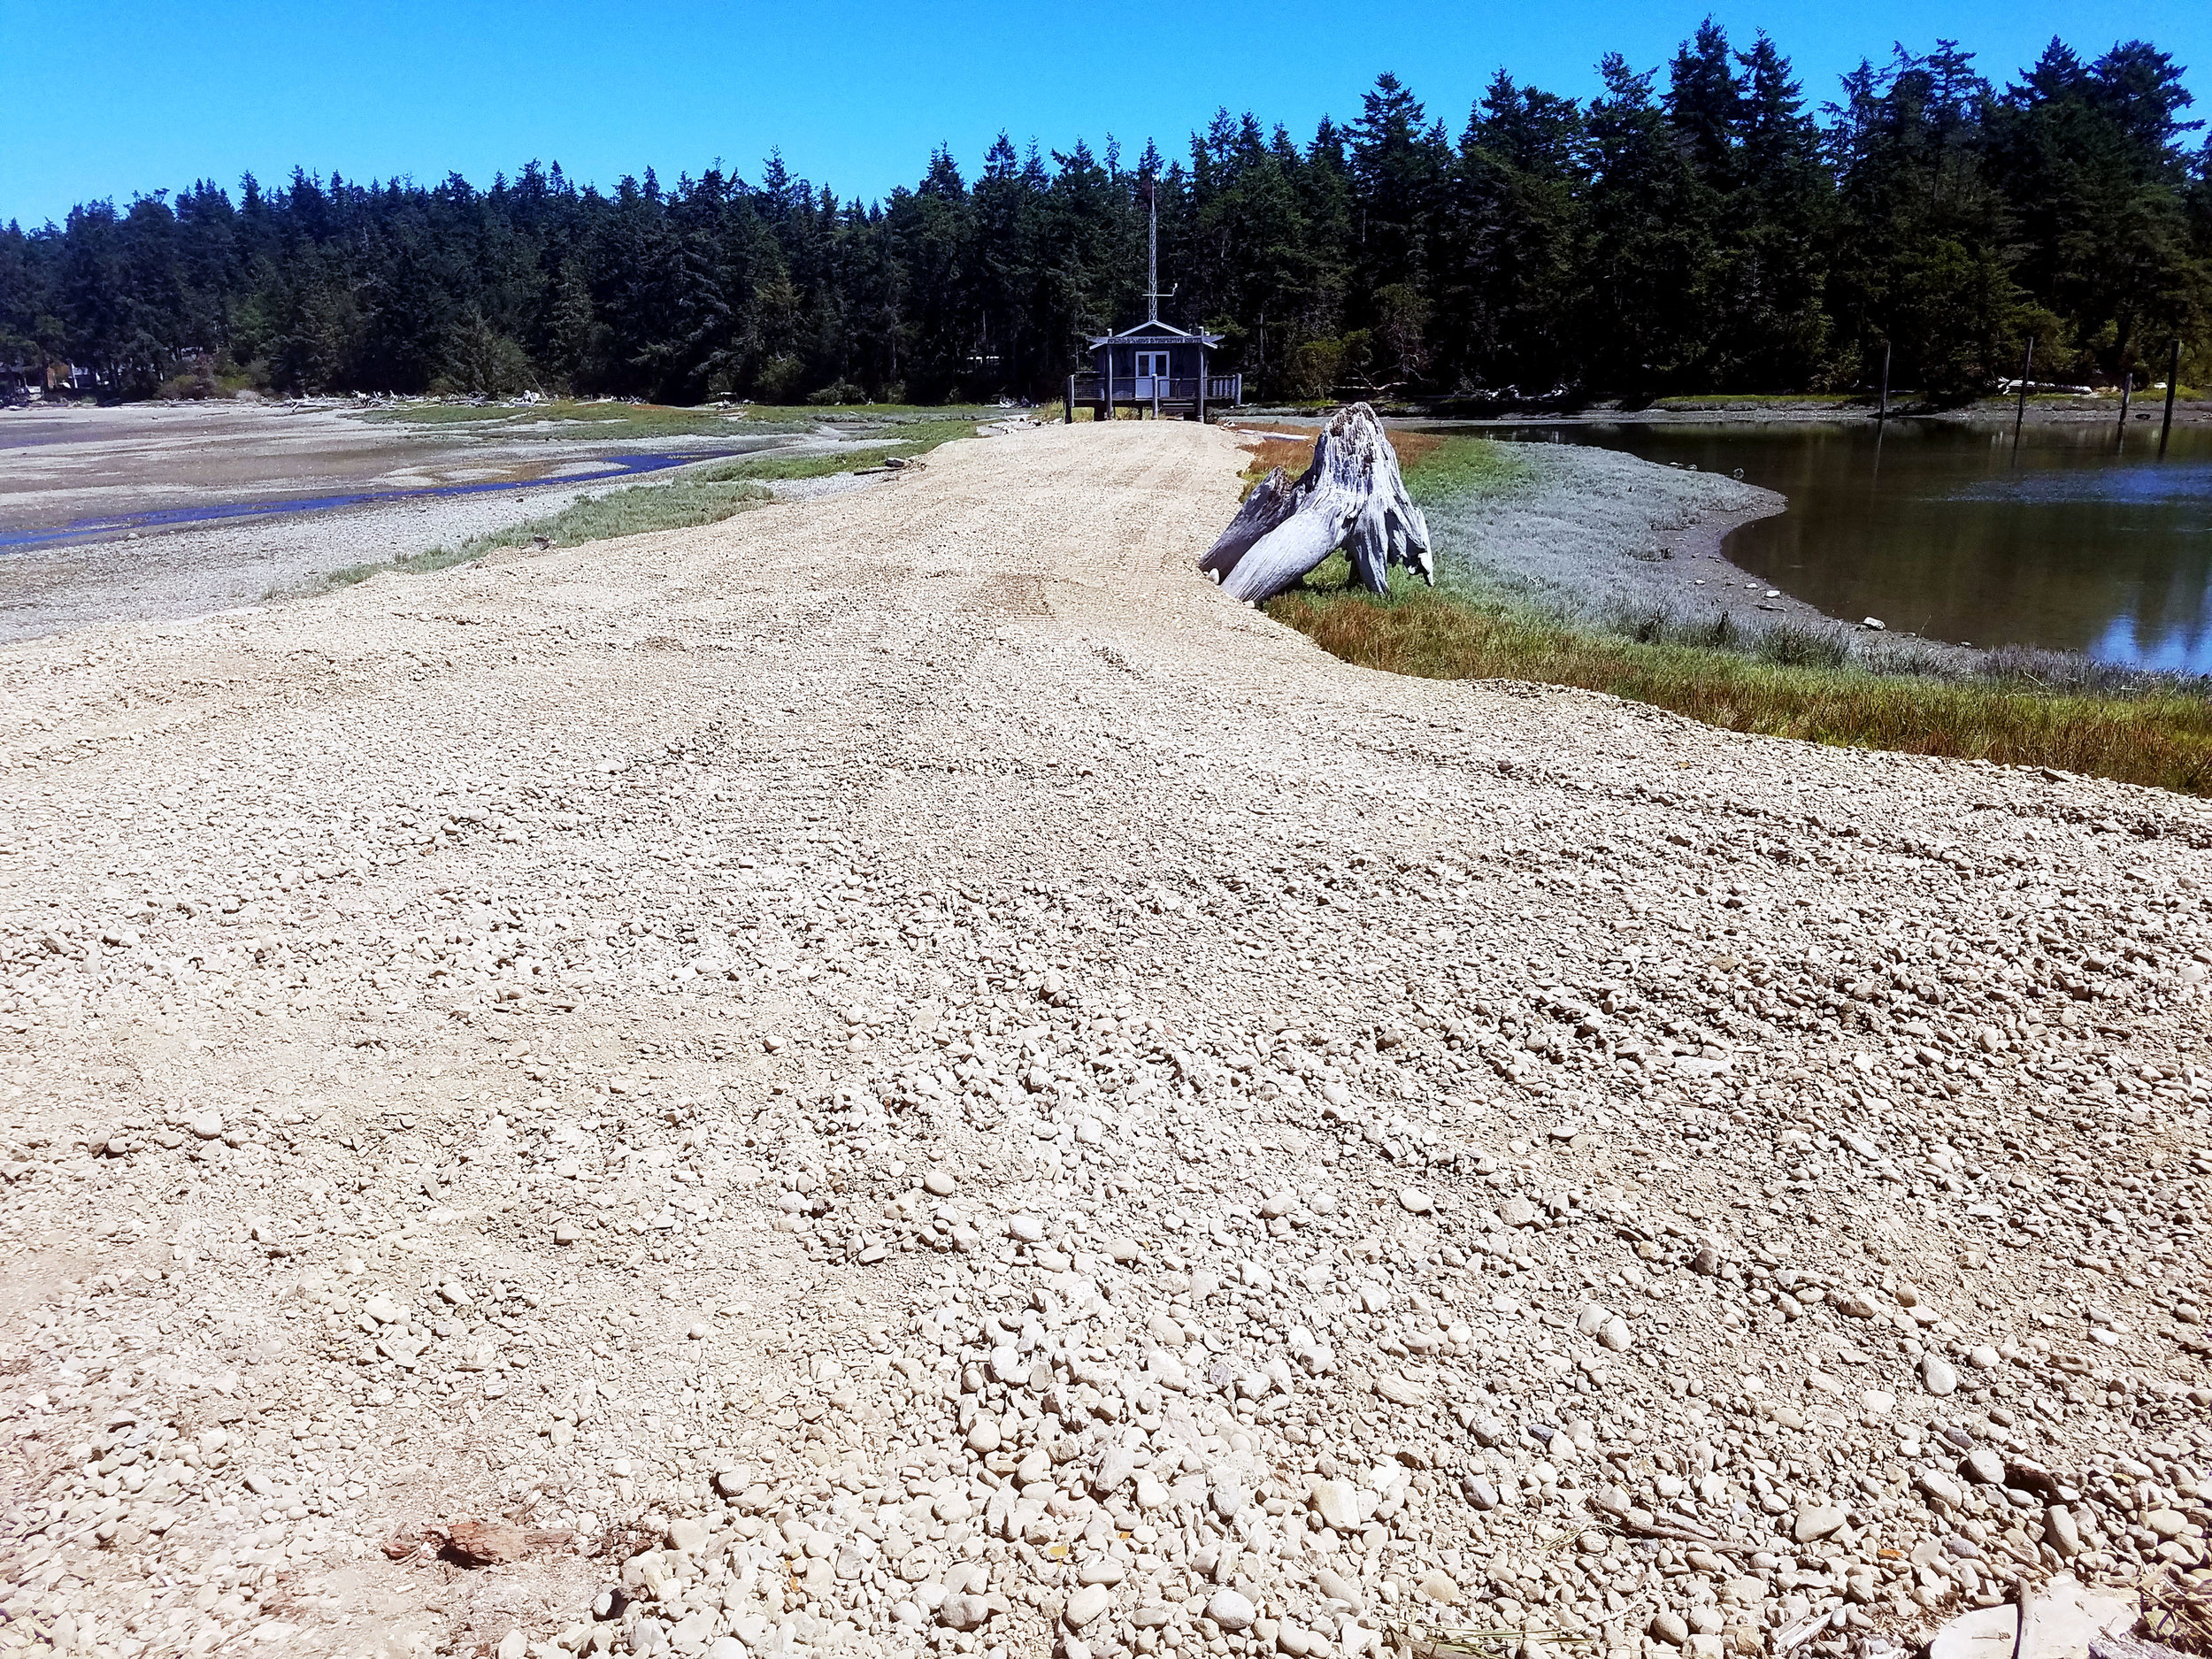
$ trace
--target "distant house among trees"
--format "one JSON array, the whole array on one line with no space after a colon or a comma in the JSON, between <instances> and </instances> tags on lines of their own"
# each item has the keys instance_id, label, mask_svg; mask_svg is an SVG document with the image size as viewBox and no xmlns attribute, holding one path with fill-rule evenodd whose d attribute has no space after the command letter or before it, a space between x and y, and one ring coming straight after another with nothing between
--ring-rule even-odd
<instances>
[{"instance_id":1,"label":"distant house among trees","mask_svg":"<svg viewBox=\"0 0 2212 1659\"><path fill-rule=\"evenodd\" d=\"M1064 406L1069 422L1079 402L1093 410L1097 419L1110 419L1118 406L1205 421L1207 408L1241 402L1241 375L1212 375L1208 358L1223 342L1221 334L1182 329L1159 320L1157 181L1147 176L1139 184L1148 207L1146 321L1120 332L1090 339L1093 373L1070 377Z\"/></svg>"},{"instance_id":2,"label":"distant house among trees","mask_svg":"<svg viewBox=\"0 0 2212 1659\"><path fill-rule=\"evenodd\" d=\"M1209 356L1223 343L1221 334L1186 331L1155 319L1120 332L1090 340L1094 367L1090 375L1071 377L1066 400L1068 417L1078 405L1092 408L1098 419L1110 419L1114 407L1129 407L1205 420L1208 409L1240 403L1242 375L1211 373Z\"/></svg>"}]
</instances>

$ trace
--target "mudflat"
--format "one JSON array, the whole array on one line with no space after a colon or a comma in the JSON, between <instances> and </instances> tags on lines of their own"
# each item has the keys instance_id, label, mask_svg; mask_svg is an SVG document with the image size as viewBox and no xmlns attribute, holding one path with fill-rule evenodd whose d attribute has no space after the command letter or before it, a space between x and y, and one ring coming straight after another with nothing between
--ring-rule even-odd
<instances>
[{"instance_id":1,"label":"mudflat","mask_svg":"<svg viewBox=\"0 0 2212 1659\"><path fill-rule=\"evenodd\" d=\"M1343 665L1202 581L1194 564L1236 505L1242 453L1217 429L1124 422L955 442L872 490L763 506L722 524L363 585L243 616L88 628L0 648L0 1098L8 1142L0 1363L9 1628L118 1651L776 1653L1365 1651L1405 1625L1578 1636L1609 1655L1812 1650L1896 1638L2062 1569L2114 1584L2203 1550L2207 918L2212 822L2201 803L2086 780L1739 737L1571 690L1401 680Z\"/></svg>"},{"instance_id":2,"label":"mudflat","mask_svg":"<svg viewBox=\"0 0 2212 1659\"><path fill-rule=\"evenodd\" d=\"M571 426L565 435L519 430L511 419L473 430L467 423L428 425L367 418L341 403L249 404L211 402L0 410L0 531L56 526L75 519L250 500L311 498L342 493L426 488L486 482L525 482L588 470L612 449L745 448L734 431L727 439L686 435L611 443Z\"/></svg>"},{"instance_id":3,"label":"mudflat","mask_svg":"<svg viewBox=\"0 0 2212 1659\"><path fill-rule=\"evenodd\" d=\"M334 571L411 556L565 508L585 491L625 487L603 477L618 457L718 455L768 447L833 447L833 441L732 432L618 439L591 435L588 422L525 426L526 411L500 410L480 428L372 419L343 403L294 405L180 403L0 411L0 534L42 533L31 545L0 545L0 641L114 620L172 620L208 614L315 587ZM234 520L196 517L240 506L287 509ZM174 523L132 525L116 521L135 514L181 514ZM382 494L403 497L331 507L330 500Z\"/></svg>"}]
</instances>

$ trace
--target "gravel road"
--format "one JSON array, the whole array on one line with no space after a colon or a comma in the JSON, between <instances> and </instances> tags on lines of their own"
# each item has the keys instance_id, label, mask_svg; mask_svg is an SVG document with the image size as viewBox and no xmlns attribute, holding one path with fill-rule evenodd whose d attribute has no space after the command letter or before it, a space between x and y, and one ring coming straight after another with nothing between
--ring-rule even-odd
<instances>
[{"instance_id":1,"label":"gravel road","mask_svg":"<svg viewBox=\"0 0 2212 1659\"><path fill-rule=\"evenodd\" d=\"M960 442L871 490L765 506L721 525L362 586L243 616L91 629L0 649L0 1649L201 1654L1362 1654L1404 1628L1487 1629L1501 1659L1578 1638L1608 1659L1883 1653L2062 1568L2107 1585L2203 1561L2208 1516L2206 963L2212 815L2199 803L2087 780L1748 740L1572 690L1399 680L1340 664L1199 580L1194 561L1235 505L1240 453L1219 430L1124 422Z\"/></svg>"}]
</instances>

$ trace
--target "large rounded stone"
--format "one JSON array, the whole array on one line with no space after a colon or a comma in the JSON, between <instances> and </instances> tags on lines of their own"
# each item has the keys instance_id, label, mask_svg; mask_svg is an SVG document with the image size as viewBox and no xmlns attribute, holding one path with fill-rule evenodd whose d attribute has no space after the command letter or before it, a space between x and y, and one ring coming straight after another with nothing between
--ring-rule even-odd
<instances>
[{"instance_id":1,"label":"large rounded stone","mask_svg":"<svg viewBox=\"0 0 2212 1659\"><path fill-rule=\"evenodd\" d=\"M1240 1632L1250 1626L1257 1614L1251 1601L1237 1590L1223 1588L1216 1591L1206 1605L1206 1614L1225 1631Z\"/></svg>"}]
</instances>

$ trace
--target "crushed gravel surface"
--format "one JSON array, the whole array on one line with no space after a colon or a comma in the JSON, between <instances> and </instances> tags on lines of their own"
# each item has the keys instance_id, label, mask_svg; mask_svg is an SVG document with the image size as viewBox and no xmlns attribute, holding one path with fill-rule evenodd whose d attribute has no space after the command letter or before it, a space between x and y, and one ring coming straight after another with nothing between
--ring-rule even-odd
<instances>
[{"instance_id":1,"label":"crushed gravel surface","mask_svg":"<svg viewBox=\"0 0 2212 1659\"><path fill-rule=\"evenodd\" d=\"M2107 1585L2202 1563L2208 1510L2206 987L2212 817L2200 803L2088 780L1747 739L1572 690L1399 680L1340 664L1202 582L1193 566L1238 499L1233 440L1173 422L1048 428L949 446L874 489L768 505L723 524L364 586L245 616L92 629L0 649L0 1649L178 1654L1361 1654L1402 1629L1482 1628L1501 1655L1877 1655L2061 1568Z\"/></svg>"}]
</instances>

